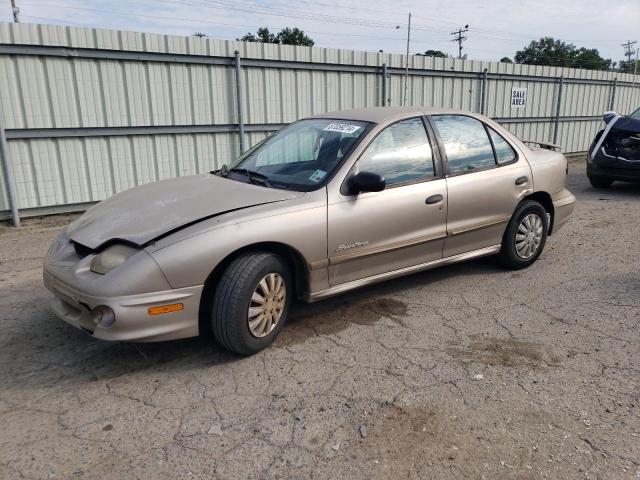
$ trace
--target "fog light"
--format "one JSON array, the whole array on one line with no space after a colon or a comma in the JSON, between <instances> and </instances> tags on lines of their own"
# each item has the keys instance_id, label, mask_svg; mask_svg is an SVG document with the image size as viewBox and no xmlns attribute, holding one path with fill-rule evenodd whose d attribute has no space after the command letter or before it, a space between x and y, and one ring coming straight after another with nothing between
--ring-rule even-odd
<instances>
[{"instance_id":1,"label":"fog light","mask_svg":"<svg viewBox=\"0 0 640 480\"><path fill-rule=\"evenodd\" d=\"M97 306L92 312L93 316L93 320L96 325L102 328L108 328L112 326L115 322L115 314L112 309L107 306Z\"/></svg>"}]
</instances>

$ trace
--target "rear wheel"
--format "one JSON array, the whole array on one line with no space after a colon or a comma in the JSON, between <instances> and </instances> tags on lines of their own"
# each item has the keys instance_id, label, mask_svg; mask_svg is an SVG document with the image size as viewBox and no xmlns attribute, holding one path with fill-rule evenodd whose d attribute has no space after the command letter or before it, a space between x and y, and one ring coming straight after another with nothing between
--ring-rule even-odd
<instances>
[{"instance_id":1,"label":"rear wheel","mask_svg":"<svg viewBox=\"0 0 640 480\"><path fill-rule=\"evenodd\" d=\"M548 231L548 219L546 210L537 202L530 199L521 203L512 217L504 234L501 250L499 254L499 260L505 266L512 269L519 269L528 267L540 256L545 244Z\"/></svg>"},{"instance_id":2,"label":"rear wheel","mask_svg":"<svg viewBox=\"0 0 640 480\"><path fill-rule=\"evenodd\" d=\"M293 285L291 273L287 264L277 254L265 253L250 253L242 255L231 262L221 277L214 294L211 321L213 334L217 341L227 349L242 355L250 355L259 351L271 344L278 334L286 321L290 304L293 297Z\"/></svg>"},{"instance_id":3,"label":"rear wheel","mask_svg":"<svg viewBox=\"0 0 640 480\"><path fill-rule=\"evenodd\" d=\"M607 188L611 186L613 182L613 180L609 178L605 177L595 177L589 176L589 181L594 188Z\"/></svg>"}]
</instances>

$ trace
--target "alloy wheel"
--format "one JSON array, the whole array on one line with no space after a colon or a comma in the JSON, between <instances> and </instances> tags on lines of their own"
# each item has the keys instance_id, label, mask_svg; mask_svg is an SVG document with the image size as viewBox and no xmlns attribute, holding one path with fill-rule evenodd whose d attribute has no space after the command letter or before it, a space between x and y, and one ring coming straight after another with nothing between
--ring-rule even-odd
<instances>
[{"instance_id":1,"label":"alloy wheel","mask_svg":"<svg viewBox=\"0 0 640 480\"><path fill-rule=\"evenodd\" d=\"M248 310L248 323L249 329L252 335L259 338L263 337L272 332L280 320L284 311L286 302L286 287L284 279L279 273L269 273L262 278L256 287L251 298Z\"/></svg>"},{"instance_id":2,"label":"alloy wheel","mask_svg":"<svg viewBox=\"0 0 640 480\"><path fill-rule=\"evenodd\" d=\"M543 222L540 216L534 213L530 213L523 218L517 230L515 237L515 246L516 252L520 258L527 259L531 258L538 250L542 241L544 226Z\"/></svg>"}]
</instances>

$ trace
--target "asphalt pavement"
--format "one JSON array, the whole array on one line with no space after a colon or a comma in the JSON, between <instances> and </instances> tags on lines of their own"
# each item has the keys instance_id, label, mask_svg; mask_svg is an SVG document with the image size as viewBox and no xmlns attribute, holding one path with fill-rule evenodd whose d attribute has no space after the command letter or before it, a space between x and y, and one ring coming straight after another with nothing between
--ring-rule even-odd
<instances>
[{"instance_id":1,"label":"asphalt pavement","mask_svg":"<svg viewBox=\"0 0 640 480\"><path fill-rule=\"evenodd\" d=\"M55 319L48 307L50 296L41 282L41 263L49 243L73 215L26 221L23 228L0 227L0 478L13 479L276 479L425 479L640 479L640 187L617 183L607 191L590 188L581 162L571 164L569 187L579 200L570 222L550 238L540 259L530 268L516 272L504 270L491 257L409 276L311 305L296 305L291 320L273 346L249 359L230 354L203 337L157 344L105 343Z\"/></svg>"}]
</instances>

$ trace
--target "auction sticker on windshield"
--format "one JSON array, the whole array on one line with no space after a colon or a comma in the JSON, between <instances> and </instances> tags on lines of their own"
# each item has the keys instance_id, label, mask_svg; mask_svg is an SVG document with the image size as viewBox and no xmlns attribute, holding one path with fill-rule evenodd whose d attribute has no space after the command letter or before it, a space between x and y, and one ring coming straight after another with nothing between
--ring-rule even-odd
<instances>
[{"instance_id":1,"label":"auction sticker on windshield","mask_svg":"<svg viewBox=\"0 0 640 480\"><path fill-rule=\"evenodd\" d=\"M326 172L318 169L309 177L309 180L315 183L319 183L326 175Z\"/></svg>"},{"instance_id":2,"label":"auction sticker on windshield","mask_svg":"<svg viewBox=\"0 0 640 480\"><path fill-rule=\"evenodd\" d=\"M343 123L331 123L322 130L326 131L342 133L351 134L355 132L361 128L361 126Z\"/></svg>"}]
</instances>

